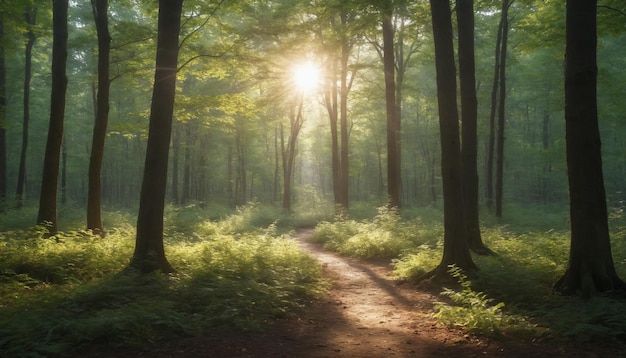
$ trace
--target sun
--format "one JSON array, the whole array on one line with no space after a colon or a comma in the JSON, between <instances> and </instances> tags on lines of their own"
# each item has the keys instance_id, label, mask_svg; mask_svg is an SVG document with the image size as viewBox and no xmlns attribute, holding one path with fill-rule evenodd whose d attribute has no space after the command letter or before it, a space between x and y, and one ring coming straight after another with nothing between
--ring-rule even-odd
<instances>
[{"instance_id":1,"label":"sun","mask_svg":"<svg viewBox=\"0 0 626 358\"><path fill-rule=\"evenodd\" d=\"M292 76L294 83L298 90L305 92L312 92L319 86L321 78L321 72L318 66L308 60L307 62L302 63L294 65L292 69Z\"/></svg>"}]
</instances>

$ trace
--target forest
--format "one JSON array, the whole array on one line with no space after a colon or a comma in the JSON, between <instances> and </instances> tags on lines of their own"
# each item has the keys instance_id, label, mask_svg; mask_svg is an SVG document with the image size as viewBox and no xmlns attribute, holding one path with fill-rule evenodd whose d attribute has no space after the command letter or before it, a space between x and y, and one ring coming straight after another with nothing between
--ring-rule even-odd
<instances>
[{"instance_id":1,"label":"forest","mask_svg":"<svg viewBox=\"0 0 626 358\"><path fill-rule=\"evenodd\" d=\"M341 301L347 318L354 305L344 294L338 261L362 272L386 272L372 282L410 296L415 314L447 337L440 342L416 328L390 347L417 340L417 334L437 352L459 357L469 350L488 355L618 356L626 343L626 141L626 3L621 0L275 0L156 0L0 0L0 357L145 356L271 356L296 352L304 357L390 356L373 352L363 337L359 344L335 343L333 335L359 336L368 325L340 332L317 313L325 303ZM267 343L291 333L305 321L328 336L321 344L303 332L288 346ZM436 353L417 347L398 356L424 356ZM213 342L211 349L196 343L203 338ZM392 333L368 333L379 338ZM373 313L384 310L370 303Z\"/></svg>"}]
</instances>

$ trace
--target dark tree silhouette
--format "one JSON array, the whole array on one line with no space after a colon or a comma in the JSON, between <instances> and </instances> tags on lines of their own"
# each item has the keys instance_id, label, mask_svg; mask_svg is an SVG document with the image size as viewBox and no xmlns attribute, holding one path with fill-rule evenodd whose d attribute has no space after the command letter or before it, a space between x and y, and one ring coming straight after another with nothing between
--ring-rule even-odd
<instances>
[{"instance_id":1,"label":"dark tree silhouette","mask_svg":"<svg viewBox=\"0 0 626 358\"><path fill-rule=\"evenodd\" d=\"M479 220L478 184L477 163L477 101L476 92L474 46L474 25L473 0L457 1L456 10L458 29L458 46L460 89L462 127L462 150L461 148L464 204L466 223L466 233L469 246L472 251L479 254L494 254L482 241Z\"/></svg>"},{"instance_id":2,"label":"dark tree silhouette","mask_svg":"<svg viewBox=\"0 0 626 358\"><path fill-rule=\"evenodd\" d=\"M571 240L569 263L565 273L555 284L555 289L565 294L579 293L583 296L589 296L597 291L601 292L618 289L625 290L626 284L617 276L612 257L608 225L608 219L602 167L601 146L597 110L597 70L596 57L597 39L596 10L597 0L568 0L566 7L565 93L566 149L570 204Z\"/></svg>"},{"instance_id":3,"label":"dark tree silhouette","mask_svg":"<svg viewBox=\"0 0 626 358\"><path fill-rule=\"evenodd\" d=\"M49 126L44 160L38 217L37 224L50 223L50 233L58 232L57 219L57 196L61 150L63 140L65 108L67 81L66 71L67 55L68 23L68 0L53 0L53 38L52 71L51 98Z\"/></svg>"},{"instance_id":4,"label":"dark tree silhouette","mask_svg":"<svg viewBox=\"0 0 626 358\"><path fill-rule=\"evenodd\" d=\"M0 46L0 203L6 199L7 187L7 159L6 126L6 66L4 46ZM4 22L3 15L0 13L0 38L4 38Z\"/></svg>"},{"instance_id":5,"label":"dark tree silhouette","mask_svg":"<svg viewBox=\"0 0 626 358\"><path fill-rule=\"evenodd\" d=\"M22 142L21 147L17 181L16 188L16 202L18 208L22 207L24 199L24 190L26 179L26 157L28 145L30 114L30 90L32 75L32 51L36 38L33 28L36 23L37 8L34 6L25 8L25 20L29 27L26 35L27 39L25 47L24 56L25 60L24 69L23 98Z\"/></svg>"},{"instance_id":6,"label":"dark tree silhouette","mask_svg":"<svg viewBox=\"0 0 626 358\"><path fill-rule=\"evenodd\" d=\"M430 0L435 50L435 59L437 79L437 92L440 128L441 150L441 171L443 187L444 211L444 249L442 261L437 268L426 274L422 278L431 276L440 277L448 277L449 266L453 264L467 272L477 268L471 256L466 236L465 219L464 214L460 146L460 139L456 93L456 76L450 3L446 0Z\"/></svg>"},{"instance_id":7,"label":"dark tree silhouette","mask_svg":"<svg viewBox=\"0 0 626 358\"><path fill-rule=\"evenodd\" d=\"M151 272L155 271L172 272L172 267L165 256L163 240L163 219L167 178L168 157L171 134L176 85L179 36L183 0L159 0L158 31L156 65L150 116L149 133L140 199L135 249L130 266L142 272Z\"/></svg>"},{"instance_id":8,"label":"dark tree silhouette","mask_svg":"<svg viewBox=\"0 0 626 358\"><path fill-rule=\"evenodd\" d=\"M87 209L87 228L100 235L104 234L102 221L101 204L101 173L105 142L109 111L109 91L110 87L109 68L109 63L110 45L111 39L108 28L108 0L91 0L94 17L96 25L98 41L98 81L96 105L96 112L93 132L91 152L89 167L89 183Z\"/></svg>"},{"instance_id":9,"label":"dark tree silhouette","mask_svg":"<svg viewBox=\"0 0 626 358\"><path fill-rule=\"evenodd\" d=\"M399 145L399 124L396 99L395 66L394 41L394 31L392 22L393 10L393 3L389 0L384 2L382 10L383 55L386 102L387 130L387 187L390 207L400 207L401 167Z\"/></svg>"}]
</instances>

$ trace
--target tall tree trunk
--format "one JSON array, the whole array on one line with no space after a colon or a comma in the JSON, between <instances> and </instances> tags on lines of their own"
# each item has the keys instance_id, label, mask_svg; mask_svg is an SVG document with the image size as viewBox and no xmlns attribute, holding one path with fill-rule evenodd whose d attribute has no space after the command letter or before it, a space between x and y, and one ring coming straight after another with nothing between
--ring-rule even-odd
<instances>
[{"instance_id":1,"label":"tall tree trunk","mask_svg":"<svg viewBox=\"0 0 626 358\"><path fill-rule=\"evenodd\" d=\"M24 193L26 178L26 157L28 144L30 113L30 87L32 76L32 51L36 38L32 28L36 23L36 19L37 7L31 7L26 9L25 16L26 23L30 26L27 35L27 42L25 48L25 61L24 74L23 97L23 110L22 133L22 142L20 154L20 162L18 172L16 191L16 199L18 207L22 207L24 200Z\"/></svg>"},{"instance_id":2,"label":"tall tree trunk","mask_svg":"<svg viewBox=\"0 0 626 358\"><path fill-rule=\"evenodd\" d=\"M57 216L57 196L61 150L63 139L65 106L67 83L66 69L67 57L68 22L68 0L53 0L53 38L52 71L51 98L49 126L44 159L38 217L36 223L49 225L49 231L52 235L58 231Z\"/></svg>"},{"instance_id":3,"label":"tall tree trunk","mask_svg":"<svg viewBox=\"0 0 626 358\"><path fill-rule=\"evenodd\" d=\"M172 267L165 256L163 240L163 219L167 179L168 154L171 136L172 121L175 97L179 35L183 0L159 0L158 31L156 65L150 114L149 135L148 139L138 218L135 249L130 266L141 272L151 272L159 270L163 272L173 272Z\"/></svg>"},{"instance_id":4,"label":"tall tree trunk","mask_svg":"<svg viewBox=\"0 0 626 358\"><path fill-rule=\"evenodd\" d=\"M0 48L0 203L5 202L7 191L7 182L8 178L7 173L7 154L6 129L6 64L4 44ZM5 39L4 22L4 15L0 14L0 38ZM0 204L0 208L4 207Z\"/></svg>"},{"instance_id":5,"label":"tall tree trunk","mask_svg":"<svg viewBox=\"0 0 626 358\"><path fill-rule=\"evenodd\" d=\"M180 129L182 124L178 124L173 127L173 131L172 156L172 180L171 191L172 199L173 203L177 205L180 204L179 187L179 174L180 152Z\"/></svg>"},{"instance_id":6,"label":"tall tree trunk","mask_svg":"<svg viewBox=\"0 0 626 358\"><path fill-rule=\"evenodd\" d=\"M329 117L331 137L331 159L334 202L336 207L341 205L340 178L339 136L338 131L338 92L336 83L337 79L338 61L333 59L329 67L328 84L328 88L324 96L325 104Z\"/></svg>"},{"instance_id":7,"label":"tall tree trunk","mask_svg":"<svg viewBox=\"0 0 626 358\"><path fill-rule=\"evenodd\" d=\"M98 41L98 85L96 105L96 113L92 141L91 153L89 165L89 183L87 207L87 229L91 229L96 234L104 235L104 230L102 222L102 211L101 207L102 187L101 181L102 165L109 112L109 98L110 80L109 76L110 46L111 38L108 28L108 0L91 0L92 8L96 25Z\"/></svg>"},{"instance_id":8,"label":"tall tree trunk","mask_svg":"<svg viewBox=\"0 0 626 358\"><path fill-rule=\"evenodd\" d=\"M192 142L191 138L192 134L191 123L184 123L185 131L184 160L183 175L182 195L181 200L181 204L186 205L190 199L191 195L191 142Z\"/></svg>"},{"instance_id":9,"label":"tall tree trunk","mask_svg":"<svg viewBox=\"0 0 626 358\"><path fill-rule=\"evenodd\" d=\"M394 33L392 21L393 11L393 7L391 1L386 1L382 16L383 48L383 55L386 101L387 131L387 186L389 206L399 208L401 204L400 199L400 183L401 177L399 149L398 140L399 135L396 96L395 69L394 42Z\"/></svg>"},{"instance_id":10,"label":"tall tree trunk","mask_svg":"<svg viewBox=\"0 0 626 358\"><path fill-rule=\"evenodd\" d=\"M493 253L484 244L481 237L479 218L478 191L477 156L477 105L475 74L474 43L474 25L473 0L464 0L456 3L456 11L458 27L458 49L461 102L462 136L462 147L461 151L463 183L464 204L466 223L466 233L469 246L472 251L479 254L488 254Z\"/></svg>"},{"instance_id":11,"label":"tall tree trunk","mask_svg":"<svg viewBox=\"0 0 626 358\"><path fill-rule=\"evenodd\" d=\"M273 193L272 197L274 202L277 202L278 198L279 184L279 170L280 166L279 164L280 152L278 144L279 135L282 139L282 130L281 126L275 126L274 139L274 172L273 189ZM281 129L279 133L279 128Z\"/></svg>"},{"instance_id":12,"label":"tall tree trunk","mask_svg":"<svg viewBox=\"0 0 626 358\"><path fill-rule=\"evenodd\" d=\"M566 147L570 201L571 243L568 266L565 273L555 285L555 289L565 294L579 293L586 298L597 291L601 292L618 289L626 291L626 284L617 276L612 257L609 234L605 191L603 177L600 134L598 125L597 104L597 65L596 60L597 38L596 10L597 0L568 0L566 7L565 101Z\"/></svg>"},{"instance_id":13,"label":"tall tree trunk","mask_svg":"<svg viewBox=\"0 0 626 358\"><path fill-rule=\"evenodd\" d=\"M500 49L502 40L503 24L503 17L501 16L500 22L499 22L494 55L494 73L490 102L489 131L487 149L485 189L485 196L487 208L491 211L494 205L494 200L493 169L494 163L496 135L496 124L495 120L498 104L498 90L500 81L499 77L500 73L500 57L501 53Z\"/></svg>"},{"instance_id":14,"label":"tall tree trunk","mask_svg":"<svg viewBox=\"0 0 626 358\"><path fill-rule=\"evenodd\" d=\"M303 102L301 97L297 110L293 110L289 117L290 121L289 136L287 140L287 145L285 146L284 132L282 122L280 125L280 130L281 148L283 168L283 210L287 213L291 213L291 207L292 187L296 149L297 138L299 134L303 124L302 112Z\"/></svg>"},{"instance_id":15,"label":"tall tree trunk","mask_svg":"<svg viewBox=\"0 0 626 358\"><path fill-rule=\"evenodd\" d=\"M347 26L347 11L342 9L341 13L342 33L341 56L340 81L341 85L340 92L340 134L341 138L340 157L340 204L346 211L349 207L349 144L347 100L350 87L348 76L348 66L351 47L348 41L346 32Z\"/></svg>"},{"instance_id":16,"label":"tall tree trunk","mask_svg":"<svg viewBox=\"0 0 626 358\"><path fill-rule=\"evenodd\" d=\"M506 85L506 63L508 35L508 11L514 0L502 0L502 16L500 57L499 72L499 93L498 120L496 144L496 172L495 195L495 217L502 218L504 168L505 113Z\"/></svg>"},{"instance_id":17,"label":"tall tree trunk","mask_svg":"<svg viewBox=\"0 0 626 358\"><path fill-rule=\"evenodd\" d=\"M443 187L444 211L444 249L442 261L436 269L428 273L424 277L433 275L437 278L449 277L448 270L450 265L455 265L464 270L470 271L477 268L471 256L466 236L463 199L460 139L456 98L456 74L450 4L448 0L430 0L435 51L435 57L437 80L437 91L440 128L441 150L441 171Z\"/></svg>"}]
</instances>

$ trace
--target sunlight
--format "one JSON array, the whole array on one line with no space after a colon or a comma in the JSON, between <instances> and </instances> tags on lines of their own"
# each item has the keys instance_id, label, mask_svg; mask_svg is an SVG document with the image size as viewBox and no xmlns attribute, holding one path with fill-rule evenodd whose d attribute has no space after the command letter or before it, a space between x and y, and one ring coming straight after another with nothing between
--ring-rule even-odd
<instances>
[{"instance_id":1,"label":"sunlight","mask_svg":"<svg viewBox=\"0 0 626 358\"><path fill-rule=\"evenodd\" d=\"M295 84L300 91L305 92L311 92L315 90L319 85L320 79L321 78L320 73L321 72L318 66L316 66L313 62L308 61L303 63L297 64L292 68L292 74Z\"/></svg>"}]
</instances>

